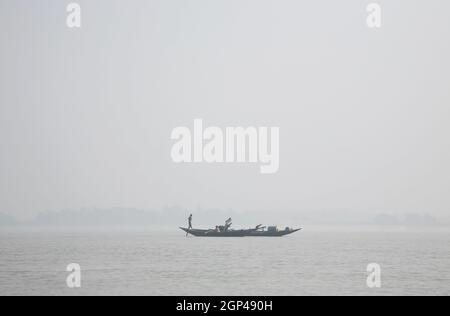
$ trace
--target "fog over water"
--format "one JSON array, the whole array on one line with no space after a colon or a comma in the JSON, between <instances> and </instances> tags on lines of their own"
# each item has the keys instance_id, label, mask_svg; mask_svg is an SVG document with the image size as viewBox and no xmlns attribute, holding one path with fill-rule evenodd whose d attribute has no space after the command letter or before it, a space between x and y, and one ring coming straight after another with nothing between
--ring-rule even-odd
<instances>
[{"instance_id":1,"label":"fog over water","mask_svg":"<svg viewBox=\"0 0 450 316\"><path fill-rule=\"evenodd\" d=\"M0 0L0 295L321 295L450 295L450 106L450 2L437 0L380 0L382 28L368 29L366 5L373 1L334 0L74 0L81 5L81 29L67 28L66 0ZM173 129L184 126L193 133L195 120L221 131L235 127L273 128L279 135L279 154L272 174L261 174L260 163L175 163L171 157ZM274 225L304 229L282 238L188 238L178 227L187 225L188 214L193 213L193 228L216 227L232 216L234 228ZM67 287L67 267L71 262L81 266L81 289ZM380 266L382 287L369 288L367 281L369 263Z\"/></svg>"},{"instance_id":2,"label":"fog over water","mask_svg":"<svg viewBox=\"0 0 450 316\"><path fill-rule=\"evenodd\" d=\"M409 214L429 215L439 220L448 218L450 203L450 177L448 136L450 132L450 80L449 3L445 1L381 1L383 12L382 29L367 29L365 4L353 0L335 1L248 0L214 1L149 1L79 0L82 10L82 28L74 30L66 27L66 1L2 0L0 6L0 212L20 220L31 220L42 212L65 210L127 208L160 210L177 205L186 210L219 209L256 214L267 212L288 218L300 214L323 214L322 221L332 217L351 222L363 218L369 222L379 214L402 216ZM206 126L276 126L280 128L280 168L276 174L261 175L256 164L174 164L170 158L171 132L177 125L192 128L195 118L201 118ZM225 220L220 212L214 222Z\"/></svg>"}]
</instances>

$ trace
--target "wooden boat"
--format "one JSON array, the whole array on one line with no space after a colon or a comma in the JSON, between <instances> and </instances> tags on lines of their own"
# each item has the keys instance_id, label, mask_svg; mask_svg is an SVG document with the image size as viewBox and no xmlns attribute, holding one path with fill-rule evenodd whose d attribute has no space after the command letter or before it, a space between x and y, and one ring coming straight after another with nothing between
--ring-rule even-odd
<instances>
[{"instance_id":1,"label":"wooden boat","mask_svg":"<svg viewBox=\"0 0 450 316\"><path fill-rule=\"evenodd\" d=\"M238 230L230 229L220 229L219 227L215 229L190 229L182 227L179 228L188 234L198 237L279 237L294 233L302 229L295 229L287 228L283 230L279 230L274 226L269 227L267 230L260 225L259 225L254 228L250 229L242 229Z\"/></svg>"}]
</instances>

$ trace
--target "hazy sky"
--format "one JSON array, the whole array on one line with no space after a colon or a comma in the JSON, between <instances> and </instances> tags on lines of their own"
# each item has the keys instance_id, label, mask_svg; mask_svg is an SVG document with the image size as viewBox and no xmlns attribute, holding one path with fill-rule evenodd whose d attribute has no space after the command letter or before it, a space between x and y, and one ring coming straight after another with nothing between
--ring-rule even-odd
<instances>
[{"instance_id":1,"label":"hazy sky","mask_svg":"<svg viewBox=\"0 0 450 316\"><path fill-rule=\"evenodd\" d=\"M289 0L101 0L77 1L82 6L82 28L74 30L66 27L66 5L72 1L50 0L0 0L0 212L24 218L46 210L125 206L143 208L157 208L168 205L232 208L244 211L308 211L321 210L378 213L428 212L439 215L450 213L450 60L450 2L433 0L378 1L382 6L382 29L376 30L366 27L366 5L372 1L350 0ZM275 175L262 175L258 165L174 164L170 157L172 128L185 125L191 127L195 118L202 118L206 126L280 126L280 170Z\"/></svg>"}]
</instances>

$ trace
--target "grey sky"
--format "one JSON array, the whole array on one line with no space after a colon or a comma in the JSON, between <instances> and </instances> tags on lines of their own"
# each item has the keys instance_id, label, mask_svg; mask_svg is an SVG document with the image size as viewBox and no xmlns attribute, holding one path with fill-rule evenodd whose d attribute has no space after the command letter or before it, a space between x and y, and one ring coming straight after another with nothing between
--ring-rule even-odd
<instances>
[{"instance_id":1,"label":"grey sky","mask_svg":"<svg viewBox=\"0 0 450 316\"><path fill-rule=\"evenodd\" d=\"M33 1L1 0L0 10L0 213L29 218L40 211L67 208L126 206L144 208L157 208L167 205L215 207L254 211L346 210L371 213L426 212L443 215L450 213L450 150L449 146L450 124L450 1L382 1L382 29L367 29L365 6L372 1L351 0L335 1L238 0L78 1L82 7L82 29L67 29L65 6L72 1L48 0ZM171 130L177 126L192 126L194 118L202 118L207 126L280 126L280 171L273 175L261 175L258 165L177 165L170 160Z\"/></svg>"}]
</instances>

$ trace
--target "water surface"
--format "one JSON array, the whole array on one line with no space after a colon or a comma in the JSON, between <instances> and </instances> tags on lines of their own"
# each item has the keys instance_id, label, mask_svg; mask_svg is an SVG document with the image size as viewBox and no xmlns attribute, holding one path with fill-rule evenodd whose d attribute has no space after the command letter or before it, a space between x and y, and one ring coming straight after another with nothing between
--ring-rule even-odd
<instances>
[{"instance_id":1,"label":"water surface","mask_svg":"<svg viewBox=\"0 0 450 316\"><path fill-rule=\"evenodd\" d=\"M186 238L181 231L160 232L149 229L133 230L80 230L0 230L0 295L268 295L450 295L450 234L449 230L383 229L345 229L307 228L301 232L281 238ZM66 266L72 262L80 264L82 269L82 287L78 289L69 289L66 284ZM366 268L369 263L379 263L382 268L382 288L371 289L366 286Z\"/></svg>"}]
</instances>

